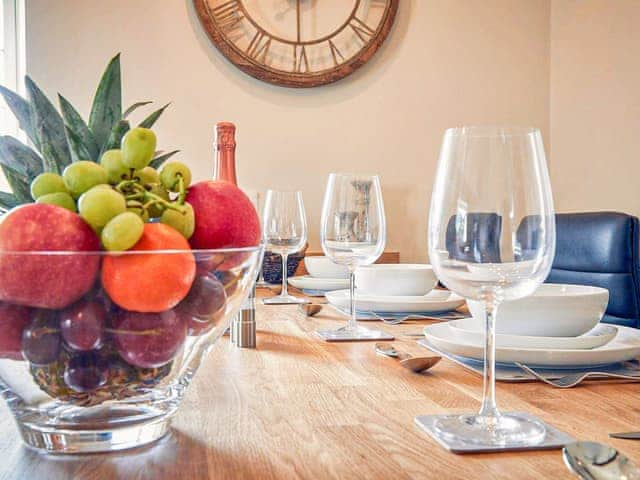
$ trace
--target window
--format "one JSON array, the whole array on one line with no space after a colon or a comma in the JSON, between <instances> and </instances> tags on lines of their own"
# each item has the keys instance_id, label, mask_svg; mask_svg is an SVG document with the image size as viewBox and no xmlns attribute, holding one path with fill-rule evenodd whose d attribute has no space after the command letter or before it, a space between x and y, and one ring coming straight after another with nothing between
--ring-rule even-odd
<instances>
[{"instance_id":1,"label":"window","mask_svg":"<svg viewBox=\"0 0 640 480\"><path fill-rule=\"evenodd\" d=\"M25 27L24 0L0 0L0 84L19 93L24 94L25 56ZM0 99L0 134L15 136L24 141L26 140L25 133L19 130L18 123L4 102Z\"/></svg>"}]
</instances>

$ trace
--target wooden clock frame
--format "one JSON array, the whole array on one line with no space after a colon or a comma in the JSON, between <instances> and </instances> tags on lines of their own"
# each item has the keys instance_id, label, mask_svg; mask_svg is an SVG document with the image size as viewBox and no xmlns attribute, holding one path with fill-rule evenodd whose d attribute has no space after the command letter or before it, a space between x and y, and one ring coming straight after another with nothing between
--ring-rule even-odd
<instances>
[{"instance_id":1,"label":"wooden clock frame","mask_svg":"<svg viewBox=\"0 0 640 480\"><path fill-rule=\"evenodd\" d=\"M297 41L286 40L272 35L255 22L246 13L240 0L230 0L216 7L218 11L215 16L206 0L193 0L194 5L203 26L212 42L227 59L247 74L262 81L281 86L300 88L308 88L333 83L351 74L371 59L386 39L393 25L400 0L389 0L378 26L375 30L356 18L356 12L362 0L357 0L350 15L343 24L327 36L307 42L300 41L299 34ZM289 72L273 68L260 62L259 58L265 59L269 44L272 38L278 41L292 46L292 57L293 71ZM334 66L317 72L309 72L305 45L324 43L326 42L333 58ZM242 50L228 38L224 31L242 18L247 18L256 29L256 33L246 50ZM341 63L344 58L331 39L348 27L357 35L364 45L358 53ZM300 18L297 16L298 32L300 31Z\"/></svg>"}]
</instances>

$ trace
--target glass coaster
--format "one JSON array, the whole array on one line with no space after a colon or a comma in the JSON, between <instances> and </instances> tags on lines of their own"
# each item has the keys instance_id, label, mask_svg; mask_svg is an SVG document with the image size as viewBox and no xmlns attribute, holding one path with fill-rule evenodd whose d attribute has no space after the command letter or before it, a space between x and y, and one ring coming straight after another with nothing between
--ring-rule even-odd
<instances>
[{"instance_id":1,"label":"glass coaster","mask_svg":"<svg viewBox=\"0 0 640 480\"><path fill-rule=\"evenodd\" d=\"M358 326L355 330L348 330L344 327L336 330L321 330L315 332L319 337L328 342L357 341L389 340L394 340L394 336L380 330L376 330Z\"/></svg>"},{"instance_id":2,"label":"glass coaster","mask_svg":"<svg viewBox=\"0 0 640 480\"><path fill-rule=\"evenodd\" d=\"M545 434L542 439L532 444L504 445L490 445L479 443L476 441L466 441L441 434L437 427L438 422L458 415L429 415L419 416L415 418L416 424L439 443L442 446L453 453L461 454L470 453L491 453L513 451L559 449L563 447L567 444L576 441L573 437L559 430L536 417L527 413L519 412L507 412L508 415L514 415L541 424L545 429Z\"/></svg>"}]
</instances>

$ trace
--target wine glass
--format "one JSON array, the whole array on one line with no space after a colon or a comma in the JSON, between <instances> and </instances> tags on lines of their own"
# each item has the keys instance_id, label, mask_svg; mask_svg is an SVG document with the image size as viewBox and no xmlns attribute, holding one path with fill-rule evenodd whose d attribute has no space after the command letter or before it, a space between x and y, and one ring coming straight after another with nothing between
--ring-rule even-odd
<instances>
[{"instance_id":1,"label":"wine glass","mask_svg":"<svg viewBox=\"0 0 640 480\"><path fill-rule=\"evenodd\" d=\"M393 337L381 331L358 326L356 318L354 272L358 266L372 264L379 258L384 249L386 241L386 229L384 209L379 176L332 173L329 177L325 192L321 220L321 245L325 255L335 263L347 266L350 273L350 318L346 326L336 330L324 330L316 333L328 341L393 339Z\"/></svg>"},{"instance_id":2,"label":"wine glass","mask_svg":"<svg viewBox=\"0 0 640 480\"><path fill-rule=\"evenodd\" d=\"M430 208L428 236L430 260L440 281L451 290L469 300L483 302L486 313L484 328L485 349L483 403L478 414L438 416L431 433L450 441L504 447L535 445L545 437L545 426L529 415L499 412L495 399L495 318L501 302L528 296L544 281L550 270L555 251L555 221L553 203L541 134L538 129L513 127L461 127L447 130L444 136Z\"/></svg>"},{"instance_id":3,"label":"wine glass","mask_svg":"<svg viewBox=\"0 0 640 480\"><path fill-rule=\"evenodd\" d=\"M267 190L263 218L263 233L266 250L280 254L282 258L282 289L280 295L262 300L266 304L292 304L309 303L304 299L288 295L287 272L287 259L289 254L300 251L307 242L307 227L302 195L301 191L283 191Z\"/></svg>"},{"instance_id":4,"label":"wine glass","mask_svg":"<svg viewBox=\"0 0 640 480\"><path fill-rule=\"evenodd\" d=\"M264 278L264 259L265 254L263 254L263 258L259 266L259 273L255 285L256 288L268 288L271 286ZM263 224L264 209L263 204L265 197L260 191L256 195L256 209L261 217L261 221Z\"/></svg>"}]
</instances>

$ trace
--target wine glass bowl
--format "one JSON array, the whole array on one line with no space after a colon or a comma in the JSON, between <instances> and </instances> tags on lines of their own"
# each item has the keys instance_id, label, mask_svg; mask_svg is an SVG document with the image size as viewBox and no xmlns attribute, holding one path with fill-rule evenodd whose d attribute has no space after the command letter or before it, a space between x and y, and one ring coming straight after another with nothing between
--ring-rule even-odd
<instances>
[{"instance_id":1,"label":"wine glass bowl","mask_svg":"<svg viewBox=\"0 0 640 480\"><path fill-rule=\"evenodd\" d=\"M308 303L305 299L299 298L288 294L287 273L287 259L289 255L303 249L307 241L307 224L301 191L282 191L268 190L266 197L263 215L263 236L266 250L281 255L282 261L282 289L280 295L262 300L266 304L291 304Z\"/></svg>"},{"instance_id":2,"label":"wine glass bowl","mask_svg":"<svg viewBox=\"0 0 640 480\"><path fill-rule=\"evenodd\" d=\"M383 332L358 326L356 318L355 295L355 271L357 267L374 263L383 252L386 242L386 222L379 176L336 173L331 173L327 183L323 204L320 233L322 249L327 257L337 264L346 266L349 270L350 284L350 318L346 326L337 330L324 330L316 332L324 339L330 341L391 339L392 337Z\"/></svg>"},{"instance_id":3,"label":"wine glass bowl","mask_svg":"<svg viewBox=\"0 0 640 480\"><path fill-rule=\"evenodd\" d=\"M531 295L549 274L555 251L555 221L551 190L540 131L532 128L508 127L461 127L447 130L444 136L430 207L428 236L430 260L439 279L450 290L468 299L482 302L485 307L485 372L482 407L478 415L452 415L441 418L436 424L436 431L439 435L460 441L493 446L512 446L534 444L544 438L545 430L541 423L518 415L500 413L495 404L495 316L501 302Z\"/></svg>"}]
</instances>

